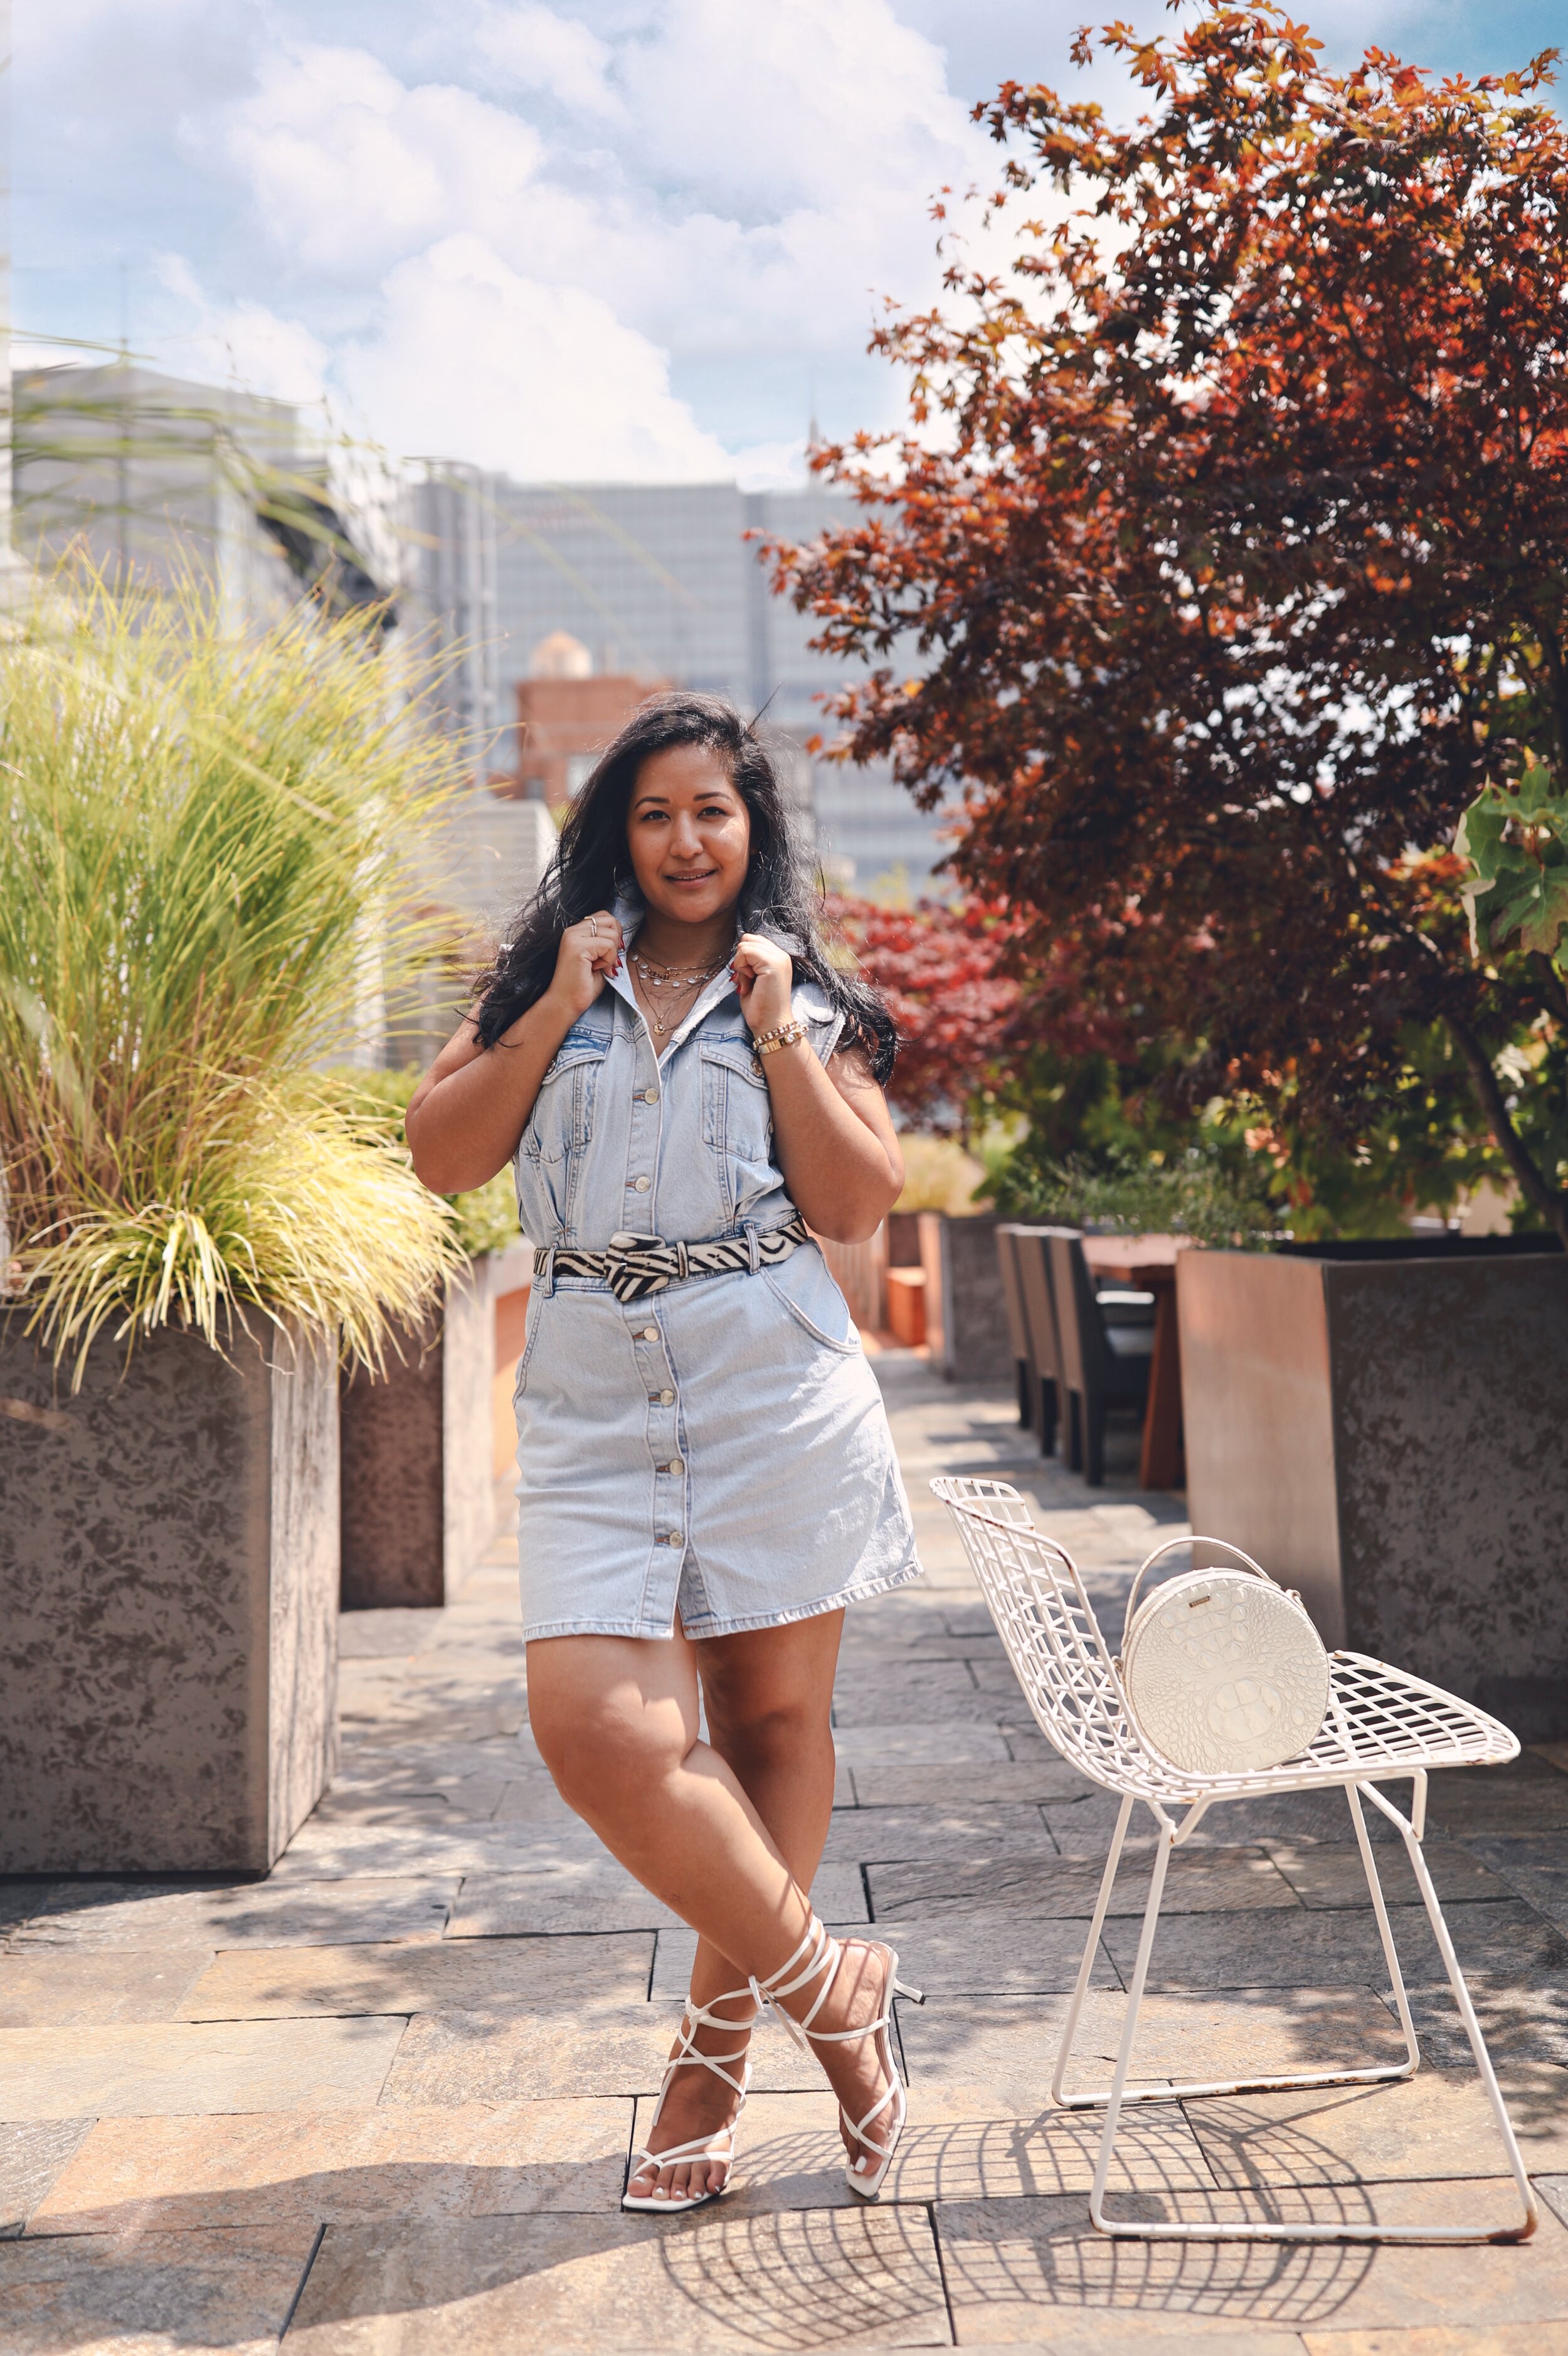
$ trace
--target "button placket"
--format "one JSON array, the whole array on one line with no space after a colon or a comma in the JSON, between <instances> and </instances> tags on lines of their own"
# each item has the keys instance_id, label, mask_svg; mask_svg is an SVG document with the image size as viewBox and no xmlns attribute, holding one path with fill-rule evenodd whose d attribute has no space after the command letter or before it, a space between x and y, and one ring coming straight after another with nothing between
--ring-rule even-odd
<instances>
[{"instance_id":1,"label":"button placket","mask_svg":"<svg viewBox=\"0 0 1568 2356\"><path fill-rule=\"evenodd\" d=\"M657 1167L662 1133L662 1090L645 1025L636 1044L636 1056L628 1129L628 1166L624 1197L628 1226L643 1236L657 1232L653 1215L653 1173Z\"/></svg>"}]
</instances>

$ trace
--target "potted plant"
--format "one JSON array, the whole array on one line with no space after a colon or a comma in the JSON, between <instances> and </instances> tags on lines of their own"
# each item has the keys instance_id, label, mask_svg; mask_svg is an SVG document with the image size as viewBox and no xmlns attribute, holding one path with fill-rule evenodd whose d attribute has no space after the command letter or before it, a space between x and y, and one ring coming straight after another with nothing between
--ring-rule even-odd
<instances>
[{"instance_id":1,"label":"potted plant","mask_svg":"<svg viewBox=\"0 0 1568 2356\"><path fill-rule=\"evenodd\" d=\"M411 831L440 798L447 756L418 727L355 623L300 608L261 635L234 637L217 593L193 575L158 597L78 573L53 585L0 647L0 1170L6 1235L0 1326L0 1870L266 1870L318 1795L334 1755L338 1562L337 1365L384 1361L396 1320L418 1321L457 1258L447 1217L377 1127L346 1107L323 1068L374 1021L385 969L413 942L390 916Z\"/></svg>"}]
</instances>

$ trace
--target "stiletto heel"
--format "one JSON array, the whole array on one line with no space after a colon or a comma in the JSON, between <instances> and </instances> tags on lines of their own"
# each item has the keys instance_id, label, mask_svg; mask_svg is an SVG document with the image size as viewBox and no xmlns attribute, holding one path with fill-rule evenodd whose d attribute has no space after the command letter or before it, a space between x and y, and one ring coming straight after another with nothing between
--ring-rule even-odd
<instances>
[{"instance_id":1,"label":"stiletto heel","mask_svg":"<svg viewBox=\"0 0 1568 2356\"><path fill-rule=\"evenodd\" d=\"M695 2138L656 2153L645 2148L634 2152L628 2173L627 2186L647 2167L658 2169L698 2160L719 2161L727 2169L722 2185L699 2194L634 2196L628 2190L623 2196L622 2210L678 2213L720 2197L731 2188L735 2156L736 2132L752 2078L748 2051L751 2024L725 2019L710 2008L695 2007L688 2001L682 2015L677 2051L666 2066L649 2137L656 2131L665 2098L677 2069L700 2065L723 2081L740 2097L732 2121L705 2139ZM748 2045L734 2051L710 2056L696 2049L696 2032L702 2027L748 2031ZM731 1991L714 1999L715 2005L739 2002L756 1991L754 1982L751 1987ZM737 2079L723 2064L741 2060L742 2074Z\"/></svg>"},{"instance_id":2,"label":"stiletto heel","mask_svg":"<svg viewBox=\"0 0 1568 2356\"><path fill-rule=\"evenodd\" d=\"M880 1954L885 1964L881 2005L875 2018L859 2027L834 2031L816 2029L812 2026L831 1991L846 1952L813 1915L807 1933L788 1961L766 1980L751 1979L750 1990L759 2003L773 2008L804 2051L815 2044L846 2043L872 2038L887 2087L857 2123L839 2104L840 2118L851 2136L877 2163L873 2169L867 2156L847 2163L844 2175L851 2191L865 2201L878 2199L907 2119L907 2095L889 2036L893 1996L901 1995L921 2005L924 1995L898 1979L898 1954L877 1941L856 1941L849 1944ZM782 1998L796 1994L824 1974L823 1983L803 2019L797 2021L784 2007ZM878 2141L868 2130L882 2119L886 2139Z\"/></svg>"}]
</instances>

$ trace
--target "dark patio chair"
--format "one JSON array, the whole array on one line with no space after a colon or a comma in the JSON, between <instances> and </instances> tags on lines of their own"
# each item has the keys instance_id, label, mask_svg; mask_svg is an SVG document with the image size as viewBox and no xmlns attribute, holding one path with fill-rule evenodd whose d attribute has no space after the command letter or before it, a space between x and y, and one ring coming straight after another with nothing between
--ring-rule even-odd
<instances>
[{"instance_id":1,"label":"dark patio chair","mask_svg":"<svg viewBox=\"0 0 1568 2356\"><path fill-rule=\"evenodd\" d=\"M995 1231L1009 1341L1017 1370L1019 1425L1029 1429L1034 1421L1032 1395L1035 1388L1029 1334L1021 1290L1021 1280L1016 1248L1016 1226L999 1222Z\"/></svg>"},{"instance_id":2,"label":"dark patio chair","mask_svg":"<svg viewBox=\"0 0 1568 2356\"><path fill-rule=\"evenodd\" d=\"M1061 1344L1058 1334L1049 1252L1050 1228L1019 1225L1012 1229L1029 1344L1032 1395L1042 1456L1055 1453L1060 1432L1061 1456L1076 1470L1080 1466L1081 1444L1077 1415L1062 1386Z\"/></svg>"},{"instance_id":3,"label":"dark patio chair","mask_svg":"<svg viewBox=\"0 0 1568 2356\"><path fill-rule=\"evenodd\" d=\"M1049 1236L1049 1252L1061 1355L1062 1387L1081 1426L1084 1478L1090 1486L1104 1485L1105 1419L1110 1409L1123 1408L1143 1411L1147 1400L1154 1340L1153 1325L1109 1323L1099 1307L1080 1238L1059 1230Z\"/></svg>"}]
</instances>

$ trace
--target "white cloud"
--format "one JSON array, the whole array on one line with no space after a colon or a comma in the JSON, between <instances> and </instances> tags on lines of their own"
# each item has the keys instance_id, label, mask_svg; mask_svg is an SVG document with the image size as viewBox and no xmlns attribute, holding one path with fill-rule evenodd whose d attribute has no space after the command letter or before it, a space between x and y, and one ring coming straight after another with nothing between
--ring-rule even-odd
<instances>
[{"instance_id":1,"label":"white cloud","mask_svg":"<svg viewBox=\"0 0 1568 2356\"><path fill-rule=\"evenodd\" d=\"M378 331L346 352L337 371L346 391L390 445L403 453L457 457L528 478L677 480L728 479L734 467L719 441L698 427L688 406L671 394L666 356L619 320L602 299L580 288L546 285L517 273L478 237L465 232L398 265L387 278Z\"/></svg>"},{"instance_id":2,"label":"white cloud","mask_svg":"<svg viewBox=\"0 0 1568 2356\"><path fill-rule=\"evenodd\" d=\"M161 368L204 377L216 375L259 393L307 408L323 400L328 349L301 321L286 319L258 302L246 298L227 305L212 303L184 256L157 256L155 272L166 293L195 314L194 324L161 340L156 358Z\"/></svg>"},{"instance_id":3,"label":"white cloud","mask_svg":"<svg viewBox=\"0 0 1568 2356\"><path fill-rule=\"evenodd\" d=\"M442 236L464 229L485 230L503 223L539 168L543 145L531 126L467 90L442 83L408 87L366 50L307 46L268 59L255 91L235 112L229 133L229 151L246 176L264 225L276 243L308 264L353 278L376 271Z\"/></svg>"},{"instance_id":4,"label":"white cloud","mask_svg":"<svg viewBox=\"0 0 1568 2356\"><path fill-rule=\"evenodd\" d=\"M524 0L524 5L486 7L475 36L479 52L502 79L517 89L544 92L570 111L592 114L613 114L620 104L606 78L614 52L587 25L559 15L538 0Z\"/></svg>"}]
</instances>

